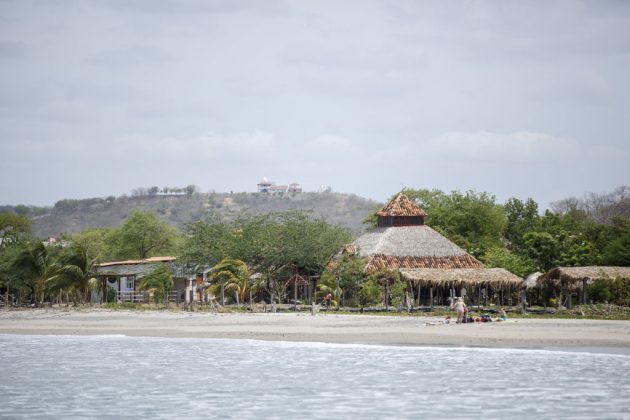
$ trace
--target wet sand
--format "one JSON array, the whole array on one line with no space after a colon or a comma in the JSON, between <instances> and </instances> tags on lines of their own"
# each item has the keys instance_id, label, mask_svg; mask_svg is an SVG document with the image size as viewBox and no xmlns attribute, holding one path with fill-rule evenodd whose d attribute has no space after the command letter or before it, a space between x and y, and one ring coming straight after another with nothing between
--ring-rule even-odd
<instances>
[{"instance_id":1,"label":"wet sand","mask_svg":"<svg viewBox=\"0 0 630 420\"><path fill-rule=\"evenodd\" d=\"M319 314L315 316L304 313L240 313L224 314L220 313L149 311L115 311L99 309L69 310L59 309L37 309L33 310L0 310L0 334L85 335L115 335L165 337L216 338L345 343L404 345L439 345L531 348L572 348L611 349L615 352L627 353L630 348L630 321L616 321L564 319L521 319L505 322L470 324L426 325L440 321L444 318L393 316Z\"/></svg>"}]
</instances>

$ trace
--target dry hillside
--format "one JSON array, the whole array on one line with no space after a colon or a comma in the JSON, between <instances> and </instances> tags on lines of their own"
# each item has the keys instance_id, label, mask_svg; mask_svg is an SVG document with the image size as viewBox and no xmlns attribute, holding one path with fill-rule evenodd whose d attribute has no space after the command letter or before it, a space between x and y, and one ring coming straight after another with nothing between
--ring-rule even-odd
<instances>
[{"instance_id":1,"label":"dry hillside","mask_svg":"<svg viewBox=\"0 0 630 420\"><path fill-rule=\"evenodd\" d=\"M34 236L42 238L76 232L95 227L116 226L135 209L156 212L171 225L180 227L189 222L203 219L213 213L219 214L227 220L231 220L245 212L257 214L272 212L280 212L293 209L312 211L314 217L322 217L332 224L337 224L350 228L356 235L363 230L362 219L380 203L350 194L306 192L294 195L257 193L199 193L191 195L162 195L131 197L127 196L78 200L62 200L57 203L44 214L32 217Z\"/></svg>"}]
</instances>

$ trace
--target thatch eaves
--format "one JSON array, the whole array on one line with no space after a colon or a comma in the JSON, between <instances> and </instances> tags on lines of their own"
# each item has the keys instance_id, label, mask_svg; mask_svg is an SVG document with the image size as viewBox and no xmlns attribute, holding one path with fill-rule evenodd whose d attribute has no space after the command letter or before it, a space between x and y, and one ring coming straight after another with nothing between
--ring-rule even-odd
<instances>
[{"instance_id":1,"label":"thatch eaves","mask_svg":"<svg viewBox=\"0 0 630 420\"><path fill-rule=\"evenodd\" d=\"M480 285L507 286L517 287L521 285L523 279L502 268L465 268L447 269L425 268L423 269L401 269L400 274L408 281L439 287L447 285L470 286Z\"/></svg>"},{"instance_id":2,"label":"thatch eaves","mask_svg":"<svg viewBox=\"0 0 630 420\"><path fill-rule=\"evenodd\" d=\"M377 216L386 217L393 217L426 216L425 211L411 201L405 194L401 192L392 200L384 206L381 210L377 212Z\"/></svg>"},{"instance_id":3,"label":"thatch eaves","mask_svg":"<svg viewBox=\"0 0 630 420\"><path fill-rule=\"evenodd\" d=\"M375 272L384 269L463 269L483 268L482 264L472 256L468 254L442 257L426 256L391 256L380 254L376 254L369 257L365 270L367 272Z\"/></svg>"},{"instance_id":4,"label":"thatch eaves","mask_svg":"<svg viewBox=\"0 0 630 420\"><path fill-rule=\"evenodd\" d=\"M630 279L630 267L608 266L585 266L583 267L557 267L548 271L537 279L538 284L541 285L560 282L568 284L572 284L584 280L588 281L606 279Z\"/></svg>"}]
</instances>

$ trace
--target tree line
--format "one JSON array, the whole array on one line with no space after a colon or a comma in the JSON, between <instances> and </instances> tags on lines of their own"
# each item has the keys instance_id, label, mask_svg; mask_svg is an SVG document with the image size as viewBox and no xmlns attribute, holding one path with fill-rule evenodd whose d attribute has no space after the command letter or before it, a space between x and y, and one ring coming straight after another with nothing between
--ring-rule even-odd
<instances>
[{"instance_id":1,"label":"tree line","mask_svg":"<svg viewBox=\"0 0 630 420\"><path fill-rule=\"evenodd\" d=\"M99 287L93 282L98 262L145 258L160 255L177 256L179 262L198 269L217 267L216 273L223 272L215 280L238 300L243 301L248 289L264 293L276 302L286 299L286 279L297 273L306 278L318 277L321 290L334 292L336 299L362 304L378 301L383 276L391 278L391 296L401 299L405 292L395 273L382 273L366 277L363 271L363 262L356 257L340 256L339 251L354 239L349 230L314 217L307 212L295 211L259 215L243 214L234 221L226 221L216 216L188 224L180 229L172 228L156 214L135 210L117 227L96 228L65 236L55 245L46 246L30 235L30 219L13 212L0 213L0 291L6 296L20 297L24 301L42 301L56 297L77 302L87 301L90 287ZM555 266L610 265L630 265L630 218L623 212L628 200L623 186L607 204L595 207L586 200L563 200L542 213L534 200L513 198L499 204L491 193L470 191L446 193L440 190L406 189L405 193L428 213L425 222L491 267L501 267L521 276L534 271L545 271ZM168 275L158 272L146 286L168 288ZM365 218L367 228L376 224L375 212ZM334 255L341 262L331 265ZM245 276L241 262L249 269Z\"/></svg>"}]
</instances>

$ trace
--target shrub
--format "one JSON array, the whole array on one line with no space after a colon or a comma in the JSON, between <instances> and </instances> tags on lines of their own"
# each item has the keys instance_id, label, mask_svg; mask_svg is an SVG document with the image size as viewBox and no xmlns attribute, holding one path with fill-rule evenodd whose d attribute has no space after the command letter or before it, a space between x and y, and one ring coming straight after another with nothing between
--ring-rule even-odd
<instances>
[{"instance_id":1,"label":"shrub","mask_svg":"<svg viewBox=\"0 0 630 420\"><path fill-rule=\"evenodd\" d=\"M587 286L587 295L594 303L603 303L607 302L622 306L630 306L630 279L620 279L618 280L610 279L598 280Z\"/></svg>"},{"instance_id":2,"label":"shrub","mask_svg":"<svg viewBox=\"0 0 630 420\"><path fill-rule=\"evenodd\" d=\"M369 279L362 284L359 290L358 296L360 307L370 306L378 304L381 300L381 294L382 288L375 279Z\"/></svg>"},{"instance_id":3,"label":"shrub","mask_svg":"<svg viewBox=\"0 0 630 420\"><path fill-rule=\"evenodd\" d=\"M406 290L407 286L404 282L397 278L390 286L390 293L392 305L397 308L401 308L403 305Z\"/></svg>"}]
</instances>

